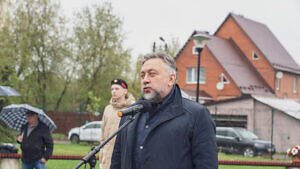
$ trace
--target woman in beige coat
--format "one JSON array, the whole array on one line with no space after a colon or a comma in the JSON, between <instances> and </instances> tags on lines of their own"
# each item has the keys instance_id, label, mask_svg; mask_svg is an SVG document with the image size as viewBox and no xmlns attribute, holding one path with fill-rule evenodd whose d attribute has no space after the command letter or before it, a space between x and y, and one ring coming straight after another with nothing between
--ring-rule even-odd
<instances>
[{"instance_id":1,"label":"woman in beige coat","mask_svg":"<svg viewBox=\"0 0 300 169\"><path fill-rule=\"evenodd\" d=\"M100 143L101 143L114 133L118 128L120 120L120 117L118 117L117 113L121 110L135 102L135 100L132 94L128 93L128 87L125 81L121 79L116 79L111 81L111 91L112 97L109 104L105 108L102 120L102 124L101 128L102 132ZM108 169L110 168L111 158L114 146L115 141L115 137L107 143L100 151L99 157L100 169Z\"/></svg>"}]
</instances>

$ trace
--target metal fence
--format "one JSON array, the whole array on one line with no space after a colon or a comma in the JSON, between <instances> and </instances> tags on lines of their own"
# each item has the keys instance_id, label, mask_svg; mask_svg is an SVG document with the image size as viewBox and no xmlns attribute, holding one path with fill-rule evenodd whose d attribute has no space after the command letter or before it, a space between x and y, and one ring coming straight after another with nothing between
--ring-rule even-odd
<instances>
[{"instance_id":1,"label":"metal fence","mask_svg":"<svg viewBox=\"0 0 300 169\"><path fill-rule=\"evenodd\" d=\"M291 162L273 161L261 161L235 160L219 160L219 165L231 165L250 166L270 166L277 167L279 166L288 168L289 167L300 167L300 162ZM49 158L51 159L60 160L80 160L85 156L73 155L53 155ZM0 158L12 158L19 159L21 158L21 154L12 154L0 153ZM100 158L96 157L97 160Z\"/></svg>"}]
</instances>

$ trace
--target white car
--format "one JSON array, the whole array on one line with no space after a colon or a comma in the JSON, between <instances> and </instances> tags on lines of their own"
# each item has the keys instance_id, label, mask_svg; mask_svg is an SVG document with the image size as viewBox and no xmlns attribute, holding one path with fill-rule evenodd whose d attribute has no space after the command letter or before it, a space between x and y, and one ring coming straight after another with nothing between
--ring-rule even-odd
<instances>
[{"instance_id":1,"label":"white car","mask_svg":"<svg viewBox=\"0 0 300 169\"><path fill-rule=\"evenodd\" d=\"M98 142L100 141L101 133L101 126L102 122L100 121L94 121L89 123L88 123L80 127L73 128L69 131L68 136L68 138L71 142L78 143L81 141L86 141L91 142L98 141Z\"/></svg>"}]
</instances>

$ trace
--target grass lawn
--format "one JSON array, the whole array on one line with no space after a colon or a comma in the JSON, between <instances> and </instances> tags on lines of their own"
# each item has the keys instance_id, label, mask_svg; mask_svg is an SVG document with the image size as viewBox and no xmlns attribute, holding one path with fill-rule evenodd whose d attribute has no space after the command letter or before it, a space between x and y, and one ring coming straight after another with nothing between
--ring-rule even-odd
<instances>
[{"instance_id":1,"label":"grass lawn","mask_svg":"<svg viewBox=\"0 0 300 169\"><path fill-rule=\"evenodd\" d=\"M93 145L90 145L86 143L81 143L79 144L55 144L54 146L54 150L53 154L58 155L86 155L90 152ZM71 169L75 167L80 161L81 160L56 160L50 159L46 164L46 169ZM96 169L99 169L99 162L97 159ZM83 165L79 168L83 169L84 167L84 165ZM19 146L19 153L21 153L21 150ZM86 168L88 169L90 168L88 164Z\"/></svg>"},{"instance_id":2,"label":"grass lawn","mask_svg":"<svg viewBox=\"0 0 300 169\"><path fill-rule=\"evenodd\" d=\"M55 144L53 154L58 155L86 155L90 152L93 145L90 145L86 143L81 143L79 144ZM81 160L49 160L46 164L46 168L49 169L71 169L75 167L80 161ZM99 169L99 162L97 159L96 169ZM89 169L89 165L88 163L86 168ZM82 169L84 168L84 165L82 165Z\"/></svg>"},{"instance_id":3,"label":"grass lawn","mask_svg":"<svg viewBox=\"0 0 300 169\"><path fill-rule=\"evenodd\" d=\"M75 160L49 160L46 164L46 169L72 169L81 161ZM99 169L99 164L97 160L97 163L95 167L97 169ZM86 169L90 169L90 167L87 163ZM83 164L80 168L80 169L84 169L85 167Z\"/></svg>"},{"instance_id":4,"label":"grass lawn","mask_svg":"<svg viewBox=\"0 0 300 169\"><path fill-rule=\"evenodd\" d=\"M269 156L267 157L244 157L240 155L230 155L219 153L218 158L220 160L246 160L267 161L271 161ZM248 166L230 165L219 165L219 169L285 169L285 167L281 167L257 166ZM277 160L276 158L276 161L284 161L282 160Z\"/></svg>"},{"instance_id":5,"label":"grass lawn","mask_svg":"<svg viewBox=\"0 0 300 169\"><path fill-rule=\"evenodd\" d=\"M58 155L87 155L91 150L92 145L86 143L74 144L57 144L57 142L54 146L54 150L53 154ZM50 159L46 164L46 168L49 169L64 169L73 168L81 161L79 160L54 160ZM242 156L236 155L228 155L222 154L220 153L218 158L221 160L257 160L262 161L260 160L265 160L270 161L269 157L259 157L247 158ZM285 167L275 167L255 166L245 166L225 165L221 165L220 164L219 169L285 169ZM97 169L99 169L99 161L97 161L96 168ZM87 165L86 169L90 169L89 165ZM84 168L84 164L81 168L82 169Z\"/></svg>"},{"instance_id":6,"label":"grass lawn","mask_svg":"<svg viewBox=\"0 0 300 169\"><path fill-rule=\"evenodd\" d=\"M246 166L230 165L219 165L219 169L285 169L285 167L276 167L260 166Z\"/></svg>"}]
</instances>

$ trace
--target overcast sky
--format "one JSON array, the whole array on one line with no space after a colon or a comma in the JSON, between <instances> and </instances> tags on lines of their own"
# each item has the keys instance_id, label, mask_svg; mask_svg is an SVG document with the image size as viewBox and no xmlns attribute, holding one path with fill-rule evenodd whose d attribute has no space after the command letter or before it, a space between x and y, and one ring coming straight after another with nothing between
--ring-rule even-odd
<instances>
[{"instance_id":1,"label":"overcast sky","mask_svg":"<svg viewBox=\"0 0 300 169\"><path fill-rule=\"evenodd\" d=\"M228 14L231 12L242 15L247 18L263 23L269 28L294 59L300 66L300 0L204 0L116 0L111 0L115 14L121 18L123 22L123 29L127 39L124 42L125 47L132 49L133 57L141 53L145 54L151 52L151 47L154 41L159 44L163 44L159 39L160 35L166 39L170 39L174 37L179 39L182 46L194 30L198 30L209 31L212 35L222 23ZM66 15L71 16L73 11L87 5L93 5L101 0L60 0L63 9Z\"/></svg>"}]
</instances>

